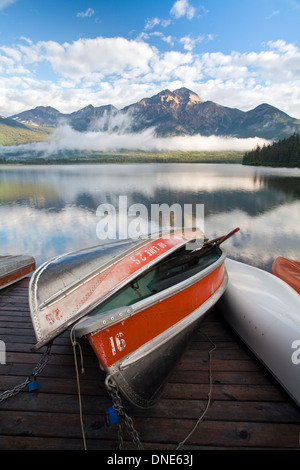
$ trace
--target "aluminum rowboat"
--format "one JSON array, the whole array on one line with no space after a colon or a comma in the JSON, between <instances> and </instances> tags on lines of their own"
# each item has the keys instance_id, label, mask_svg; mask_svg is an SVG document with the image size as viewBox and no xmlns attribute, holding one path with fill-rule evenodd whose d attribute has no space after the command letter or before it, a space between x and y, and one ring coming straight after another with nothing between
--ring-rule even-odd
<instances>
[{"instance_id":1,"label":"aluminum rowboat","mask_svg":"<svg viewBox=\"0 0 300 470\"><path fill-rule=\"evenodd\" d=\"M226 291L218 303L218 307L228 323L238 335L273 375L298 405L300 405L300 296L293 288L279 278L268 272L230 259L226 259L226 265L229 281Z\"/></svg>"},{"instance_id":2,"label":"aluminum rowboat","mask_svg":"<svg viewBox=\"0 0 300 470\"><path fill-rule=\"evenodd\" d=\"M130 240L117 242L58 257L41 266L32 277L30 285L30 309L37 340L34 351L52 340L72 324L77 337L85 336L90 343L103 369L112 377L128 400L140 407L151 406L158 398L170 372L179 359L192 334L204 316L223 294L227 284L227 276L224 264L226 254L219 244L229 236L222 237L203 246L204 234L186 230L143 240ZM191 249L191 243L201 240L200 248Z\"/></svg>"},{"instance_id":3,"label":"aluminum rowboat","mask_svg":"<svg viewBox=\"0 0 300 470\"><path fill-rule=\"evenodd\" d=\"M48 343L68 328L73 323L89 313L92 309L101 304L127 284L133 281L140 274L162 260L174 251L196 238L195 232L180 232L172 236L161 237L133 240L123 240L105 244L57 256L41 265L34 273L31 279L29 287L29 303L32 323L35 331L37 343L32 350L36 350Z\"/></svg>"},{"instance_id":4,"label":"aluminum rowboat","mask_svg":"<svg viewBox=\"0 0 300 470\"><path fill-rule=\"evenodd\" d=\"M25 255L9 255L5 256L0 256L0 290L22 279L32 273L35 269L35 260L33 257Z\"/></svg>"}]
</instances>

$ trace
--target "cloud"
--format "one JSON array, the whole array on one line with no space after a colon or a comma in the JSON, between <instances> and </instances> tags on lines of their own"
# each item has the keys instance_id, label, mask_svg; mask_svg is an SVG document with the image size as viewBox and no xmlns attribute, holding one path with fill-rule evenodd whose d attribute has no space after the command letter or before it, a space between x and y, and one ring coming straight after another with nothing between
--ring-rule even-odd
<instances>
[{"instance_id":1,"label":"cloud","mask_svg":"<svg viewBox=\"0 0 300 470\"><path fill-rule=\"evenodd\" d=\"M185 16L189 19L193 18L195 14L195 8L190 5L188 1L189 0L177 0L172 7L170 11L171 16L172 15L176 17L174 18L180 18L184 16Z\"/></svg>"},{"instance_id":2,"label":"cloud","mask_svg":"<svg viewBox=\"0 0 300 470\"><path fill-rule=\"evenodd\" d=\"M151 37L158 37L163 41L173 46L174 46L175 42L174 38L170 35L167 36L165 35L161 32L156 31L154 32L148 33L142 32L137 39L138 40L147 40Z\"/></svg>"},{"instance_id":3,"label":"cloud","mask_svg":"<svg viewBox=\"0 0 300 470\"><path fill-rule=\"evenodd\" d=\"M258 145L262 146L270 142L260 138L251 138L241 139L233 137L222 137L213 135L208 137L200 135L188 136L158 137L155 134L155 129L151 128L139 133L132 133L128 132L132 119L131 113L123 114L118 113L114 116L104 117L94 125L93 130L84 133L76 131L67 124L63 124L56 128L47 141L35 143L2 149L5 155L18 153L25 157L36 153L37 155L50 157L55 155L60 152L69 151L94 152L92 151L109 152L114 152L124 150L154 152L173 151L245 151L250 150ZM118 129L117 133L115 130L116 126Z\"/></svg>"},{"instance_id":4,"label":"cloud","mask_svg":"<svg viewBox=\"0 0 300 470\"><path fill-rule=\"evenodd\" d=\"M6 8L10 5L14 3L19 0L0 0L0 11L5 9Z\"/></svg>"},{"instance_id":5,"label":"cloud","mask_svg":"<svg viewBox=\"0 0 300 470\"><path fill-rule=\"evenodd\" d=\"M146 30L153 29L155 26L160 25L165 28L171 23L171 20L162 19L155 17L153 18L149 18L146 20L145 29Z\"/></svg>"},{"instance_id":6,"label":"cloud","mask_svg":"<svg viewBox=\"0 0 300 470\"><path fill-rule=\"evenodd\" d=\"M147 19L146 21L145 30L153 29L156 25L160 24L160 20L161 21L159 18L155 17L156 18Z\"/></svg>"},{"instance_id":7,"label":"cloud","mask_svg":"<svg viewBox=\"0 0 300 470\"><path fill-rule=\"evenodd\" d=\"M280 10L276 10L274 11L269 15L265 18L267 19L270 19L280 13Z\"/></svg>"},{"instance_id":8,"label":"cloud","mask_svg":"<svg viewBox=\"0 0 300 470\"><path fill-rule=\"evenodd\" d=\"M180 41L184 46L184 49L190 51L192 51L195 47L197 43L201 43L204 39L204 36L201 36L201 35L196 38L191 38L191 36L189 34L188 36L181 38Z\"/></svg>"},{"instance_id":9,"label":"cloud","mask_svg":"<svg viewBox=\"0 0 300 470\"><path fill-rule=\"evenodd\" d=\"M292 8L296 10L299 10L300 8L300 4L299 0L285 0L285 4L286 3Z\"/></svg>"},{"instance_id":10,"label":"cloud","mask_svg":"<svg viewBox=\"0 0 300 470\"><path fill-rule=\"evenodd\" d=\"M78 12L76 16L80 18L92 17L93 16L95 12L94 9L90 8L89 8L84 12Z\"/></svg>"},{"instance_id":11,"label":"cloud","mask_svg":"<svg viewBox=\"0 0 300 470\"><path fill-rule=\"evenodd\" d=\"M300 50L296 45L281 40L270 41L263 45L261 51L251 51L242 53L234 51L230 53L217 52L196 53L194 46L203 40L200 34L196 39L189 35L180 40L185 52L181 52L174 47L171 51L162 52L145 41L151 37L157 37L174 46L175 38L150 29L136 40L129 40L122 37L102 37L79 39L71 43L60 43L56 41L39 41L35 43L25 37L20 44L0 47L0 114L8 116L39 105L52 106L63 112L72 112L90 104L97 106L108 104L121 108L167 88L174 89L185 86L199 94L202 99L215 101L220 104L245 110L251 109L263 102L267 102L298 118L300 101L299 74ZM39 78L39 70L43 70L47 79Z\"/></svg>"}]
</instances>

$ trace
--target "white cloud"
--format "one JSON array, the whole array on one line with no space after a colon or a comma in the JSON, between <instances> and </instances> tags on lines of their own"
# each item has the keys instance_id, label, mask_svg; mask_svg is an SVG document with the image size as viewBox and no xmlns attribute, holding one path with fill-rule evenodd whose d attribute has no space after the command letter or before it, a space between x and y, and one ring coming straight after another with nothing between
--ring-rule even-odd
<instances>
[{"instance_id":1,"label":"white cloud","mask_svg":"<svg viewBox=\"0 0 300 470\"><path fill-rule=\"evenodd\" d=\"M80 18L92 17L94 15L95 11L94 9L90 8L89 8L84 12L78 12L76 16Z\"/></svg>"},{"instance_id":2,"label":"white cloud","mask_svg":"<svg viewBox=\"0 0 300 470\"><path fill-rule=\"evenodd\" d=\"M184 49L190 51L192 51L195 47L197 43L201 43L204 39L203 35L202 37L201 35L196 38L191 38L191 36L189 35L180 39L180 42L184 45Z\"/></svg>"},{"instance_id":3,"label":"white cloud","mask_svg":"<svg viewBox=\"0 0 300 470\"><path fill-rule=\"evenodd\" d=\"M185 16L189 19L193 18L195 14L195 8L189 4L188 0L177 0L172 7L170 11L171 16L172 15L176 17L174 18L180 18L184 16Z\"/></svg>"},{"instance_id":4,"label":"white cloud","mask_svg":"<svg viewBox=\"0 0 300 470\"><path fill-rule=\"evenodd\" d=\"M299 10L300 8L300 4L299 0L285 0L285 4L286 3L291 7L296 10Z\"/></svg>"},{"instance_id":5,"label":"white cloud","mask_svg":"<svg viewBox=\"0 0 300 470\"><path fill-rule=\"evenodd\" d=\"M41 41L34 43L29 39L22 39L23 42L17 45L0 47L0 114L9 115L40 105L50 105L64 112L72 112L91 103L95 106L112 104L120 108L167 88L172 90L184 85L196 92L205 100L211 100L223 105L248 110L264 102L268 102L291 115L299 118L300 92L299 74L300 50L293 44L289 44L281 40L273 41L264 44L260 52L232 53L215 52L198 54L194 52L194 45L202 40L201 36L194 38L187 36L181 39L185 52L180 52L175 49L163 53L145 41L151 37L156 36L174 46L175 38L150 30L135 40L128 40L122 37L107 38L79 39L71 43L61 43L54 41ZM47 79L39 79L39 70L42 70Z\"/></svg>"},{"instance_id":6,"label":"white cloud","mask_svg":"<svg viewBox=\"0 0 300 470\"><path fill-rule=\"evenodd\" d=\"M160 19L156 17L155 18L147 19L146 21L145 30L153 29L155 26L160 24Z\"/></svg>"},{"instance_id":7,"label":"white cloud","mask_svg":"<svg viewBox=\"0 0 300 470\"><path fill-rule=\"evenodd\" d=\"M274 11L269 15L265 18L267 19L270 19L280 13L280 10L276 10Z\"/></svg>"},{"instance_id":8,"label":"white cloud","mask_svg":"<svg viewBox=\"0 0 300 470\"><path fill-rule=\"evenodd\" d=\"M117 116L111 119L109 130L105 132L101 130L83 133L76 131L67 125L62 125L55 130L48 141L18 146L18 152L22 148L22 152L25 156L33 152L44 155L52 156L61 151L68 150L68 151L77 150L85 152L96 151L119 151L123 149L131 150L150 151L170 151L174 150L185 151L243 151L250 150L258 145L262 146L269 142L260 138L255 138L241 139L230 137L211 136L207 137L199 135L191 136L178 136L162 138L156 137L154 133L154 129L150 128L140 133L132 134L126 132L130 123L131 115L121 116ZM115 124L119 125L122 129L118 132L111 132ZM13 154L16 149L12 148L10 150ZM101 121L97 128L101 128Z\"/></svg>"},{"instance_id":9,"label":"white cloud","mask_svg":"<svg viewBox=\"0 0 300 470\"><path fill-rule=\"evenodd\" d=\"M158 37L163 41L173 46L175 42L173 37L170 35L167 36L165 35L161 32L153 32L148 34L146 33L142 33L142 35L140 35L140 39L141 38L145 37L143 38L147 39L150 37Z\"/></svg>"},{"instance_id":10,"label":"white cloud","mask_svg":"<svg viewBox=\"0 0 300 470\"><path fill-rule=\"evenodd\" d=\"M72 43L66 43L60 44L54 41L40 41L36 44L23 46L19 44L18 49L23 55L24 63L35 63L46 62L50 63L54 71L61 76L75 80L80 80L94 72L98 72L103 75L107 74L122 73L127 70L144 72L148 70L149 65L154 53L152 48L144 42L130 41L122 37L110 38L98 37L94 39L80 39Z\"/></svg>"},{"instance_id":11,"label":"white cloud","mask_svg":"<svg viewBox=\"0 0 300 470\"><path fill-rule=\"evenodd\" d=\"M162 19L155 17L153 18L149 18L146 20L145 29L146 30L153 29L155 26L160 25L165 28L171 23L171 20Z\"/></svg>"},{"instance_id":12,"label":"white cloud","mask_svg":"<svg viewBox=\"0 0 300 470\"><path fill-rule=\"evenodd\" d=\"M14 3L19 0L0 0L0 11L6 8L10 5Z\"/></svg>"}]
</instances>

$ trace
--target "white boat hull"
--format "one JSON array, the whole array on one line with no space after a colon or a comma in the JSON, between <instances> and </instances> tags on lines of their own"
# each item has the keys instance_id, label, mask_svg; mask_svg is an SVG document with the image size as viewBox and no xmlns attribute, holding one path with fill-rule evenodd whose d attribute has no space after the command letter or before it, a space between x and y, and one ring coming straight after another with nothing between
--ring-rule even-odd
<instances>
[{"instance_id":1,"label":"white boat hull","mask_svg":"<svg viewBox=\"0 0 300 470\"><path fill-rule=\"evenodd\" d=\"M219 304L222 314L233 329L260 360L269 370L300 407L300 297L298 293L282 280L265 271L233 260L227 259L225 263L229 279L227 288Z\"/></svg>"}]
</instances>

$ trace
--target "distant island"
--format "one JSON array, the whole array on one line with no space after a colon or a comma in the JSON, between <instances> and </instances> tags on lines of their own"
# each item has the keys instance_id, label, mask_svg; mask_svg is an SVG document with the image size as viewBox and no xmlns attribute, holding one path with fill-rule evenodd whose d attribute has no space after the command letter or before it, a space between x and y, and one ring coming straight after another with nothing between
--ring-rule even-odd
<instances>
[{"instance_id":1,"label":"distant island","mask_svg":"<svg viewBox=\"0 0 300 470\"><path fill-rule=\"evenodd\" d=\"M288 138L282 139L269 145L261 147L257 146L257 148L251 151L245 153L242 164L246 165L261 166L284 167L296 167L300 168L300 137L298 133L295 133Z\"/></svg>"}]
</instances>

